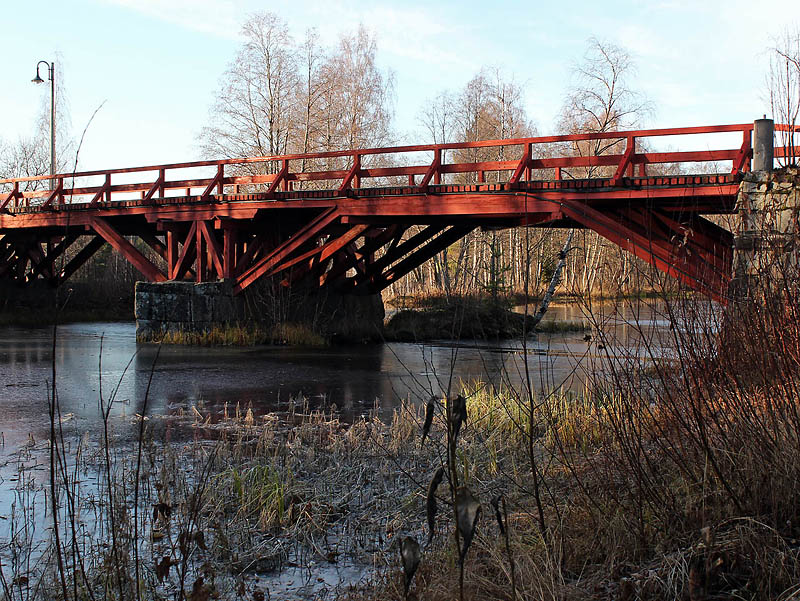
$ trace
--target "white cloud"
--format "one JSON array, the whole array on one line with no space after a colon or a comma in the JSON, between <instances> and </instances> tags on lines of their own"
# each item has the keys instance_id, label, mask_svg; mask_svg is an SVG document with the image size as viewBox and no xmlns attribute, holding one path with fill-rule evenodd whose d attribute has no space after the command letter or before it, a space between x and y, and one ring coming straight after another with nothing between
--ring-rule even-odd
<instances>
[{"instance_id":1,"label":"white cloud","mask_svg":"<svg viewBox=\"0 0 800 601\"><path fill-rule=\"evenodd\" d=\"M161 20L193 30L221 37L233 38L237 36L240 26L241 8L235 0L101 0L105 3L118 6Z\"/></svg>"}]
</instances>

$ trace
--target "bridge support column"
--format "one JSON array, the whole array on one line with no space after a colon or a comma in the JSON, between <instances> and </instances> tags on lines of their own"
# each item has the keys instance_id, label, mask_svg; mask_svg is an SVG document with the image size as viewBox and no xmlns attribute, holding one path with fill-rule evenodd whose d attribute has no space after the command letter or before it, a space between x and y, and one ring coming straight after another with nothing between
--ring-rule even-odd
<instances>
[{"instance_id":1,"label":"bridge support column","mask_svg":"<svg viewBox=\"0 0 800 601\"><path fill-rule=\"evenodd\" d=\"M774 123L772 119L763 118L754 121L753 138L752 142L753 146L753 152L752 171L772 171L774 159Z\"/></svg>"},{"instance_id":2,"label":"bridge support column","mask_svg":"<svg viewBox=\"0 0 800 601\"><path fill-rule=\"evenodd\" d=\"M740 221L739 231L735 238L734 277L729 290L731 298L742 300L753 297L775 286L795 286L793 274L797 273L798 263L797 253L800 240L800 228L797 221L800 216L800 170L796 167L787 167L776 171L763 170L747 173L741 185L738 201Z\"/></svg>"},{"instance_id":3,"label":"bridge support column","mask_svg":"<svg viewBox=\"0 0 800 601\"><path fill-rule=\"evenodd\" d=\"M232 325L240 321L244 316L242 299L233 295L231 281L197 283L182 281L174 281L155 283L141 281L136 283L135 294L135 314L137 325L136 335L138 341L152 341L161 340L166 335L168 339L180 342L185 335L191 336Z\"/></svg>"},{"instance_id":4,"label":"bridge support column","mask_svg":"<svg viewBox=\"0 0 800 601\"><path fill-rule=\"evenodd\" d=\"M341 294L329 288L292 288L272 285L256 286L245 294L234 295L232 279L215 282L197 283L186 281L173 281L157 283L137 281L135 296L136 337L139 342L161 341L191 344L196 343L199 337L210 332L224 332L227 327L241 325L271 335L276 343L283 343L282 324L299 325L328 341L351 342L374 341L380 339L383 331L384 307L380 294Z\"/></svg>"}]
</instances>

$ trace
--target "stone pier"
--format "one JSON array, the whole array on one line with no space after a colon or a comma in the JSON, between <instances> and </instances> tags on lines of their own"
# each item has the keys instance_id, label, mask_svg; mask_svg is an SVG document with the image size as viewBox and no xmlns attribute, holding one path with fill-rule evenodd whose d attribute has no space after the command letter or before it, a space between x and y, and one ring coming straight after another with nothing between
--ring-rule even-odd
<instances>
[{"instance_id":1,"label":"stone pier","mask_svg":"<svg viewBox=\"0 0 800 601\"><path fill-rule=\"evenodd\" d=\"M755 121L753 171L745 174L740 189L738 200L739 227L735 237L734 270L730 291L732 298L744 299L751 297L755 291L773 287L775 283L782 282L791 274L797 273L798 261L798 211L800 207L800 169L790 166L773 171L773 129L771 120L763 119Z\"/></svg>"},{"instance_id":2,"label":"stone pier","mask_svg":"<svg viewBox=\"0 0 800 601\"><path fill-rule=\"evenodd\" d=\"M796 270L797 265L798 219L798 210L800 206L800 170L794 166L774 171L755 171L746 174L741 186L739 198L740 229L735 238L734 277L732 284L732 296L749 296L751 290L757 288L760 281L765 277L774 278L779 277L789 269Z\"/></svg>"},{"instance_id":3,"label":"stone pier","mask_svg":"<svg viewBox=\"0 0 800 601\"><path fill-rule=\"evenodd\" d=\"M180 281L153 283L140 281L136 283L135 294L135 314L137 325L137 340L158 340L166 334L196 334L236 324L244 318L244 307L242 299L233 296L231 282L216 282L196 283Z\"/></svg>"},{"instance_id":4,"label":"stone pier","mask_svg":"<svg viewBox=\"0 0 800 601\"><path fill-rule=\"evenodd\" d=\"M244 295L234 297L231 281L200 283L172 281L161 283L136 282L135 313L137 324L137 341L158 341L166 336L171 341L185 340L189 342L208 332L224 330L231 327L240 327L263 333L275 332L275 342L283 342L278 326L289 324L302 327L327 341L358 342L379 340L383 331L384 306L380 295L343 295L327 289L310 291L255 286Z\"/></svg>"}]
</instances>

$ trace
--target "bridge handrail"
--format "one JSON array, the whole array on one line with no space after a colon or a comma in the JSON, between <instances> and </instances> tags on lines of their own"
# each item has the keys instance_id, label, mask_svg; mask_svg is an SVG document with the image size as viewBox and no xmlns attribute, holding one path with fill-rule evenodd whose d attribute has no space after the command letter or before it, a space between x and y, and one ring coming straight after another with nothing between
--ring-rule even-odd
<instances>
[{"instance_id":1,"label":"bridge handrail","mask_svg":"<svg viewBox=\"0 0 800 601\"><path fill-rule=\"evenodd\" d=\"M44 198L43 207L63 204L65 197L93 195L89 205L112 201L112 194L139 192L145 200L164 195L165 190L185 189L188 197L193 188L203 188L202 197L207 199L212 193L223 194L225 186L260 184L268 185L268 194L273 194L281 184L288 191L294 181L342 180L337 192L342 193L352 187L360 187L361 178L409 176L409 186L417 186L423 192L430 183L440 183L442 174L478 172L478 181L483 182L484 172L503 171L512 172L509 182L518 182L533 169L555 169L556 180L560 178L562 168L601 166L618 167L612 181L616 183L625 175L633 175L634 166L638 165L643 175L647 164L714 161L732 161L734 172L747 169L752 152L752 123L737 124L630 130L435 144L415 145L196 161L25 177L0 180L0 185L12 186L11 192L0 193L0 210L19 207L24 203L29 206L31 199ZM737 132L743 135L741 147L732 149L671 152L636 152L636 139L653 137L724 133ZM623 154L540 157L533 156L534 145L595 140L624 140L628 143ZM510 160L446 163L441 160L444 151L496 147L500 146L523 146L522 156ZM431 164L382 167L361 165L361 157L371 155L390 155L433 151L434 159ZM294 172L289 170L289 161L337 158L351 157L350 166L344 169L315 170ZM224 166L279 162L279 173L249 175L225 175ZM166 171L216 166L216 176L167 181ZM111 184L111 175L158 171L156 180ZM55 184L48 190L20 190L20 183L51 180ZM73 184L76 178L106 176L103 185L77 187ZM64 188L64 180L72 178L72 188ZM785 131L787 126L776 125L776 130ZM780 156L781 149L776 147L776 156Z\"/></svg>"},{"instance_id":2,"label":"bridge handrail","mask_svg":"<svg viewBox=\"0 0 800 601\"><path fill-rule=\"evenodd\" d=\"M280 155L270 155L149 165L132 167L95 170L76 172L64 172L53 175L30 176L19 178L0 179L0 184L7 183L48 180L55 178L73 178L112 174L116 174L173 169L292 160L349 157L354 155L393 154L442 150L449 150L530 144L543 144L576 141L586 141L606 139L624 139L632 136L636 138L683 135L752 131L753 123L740 124L649 129L558 135L436 144L414 145ZM777 131L781 126L775 125Z\"/></svg>"}]
</instances>

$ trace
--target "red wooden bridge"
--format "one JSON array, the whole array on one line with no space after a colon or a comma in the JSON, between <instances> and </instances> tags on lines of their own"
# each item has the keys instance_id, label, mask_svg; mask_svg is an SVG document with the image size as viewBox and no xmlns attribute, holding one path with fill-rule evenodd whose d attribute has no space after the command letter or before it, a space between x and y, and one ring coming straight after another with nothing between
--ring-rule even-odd
<instances>
[{"instance_id":1,"label":"red wooden bridge","mask_svg":"<svg viewBox=\"0 0 800 601\"><path fill-rule=\"evenodd\" d=\"M232 279L235 293L240 293L261 278L279 276L284 283L304 282L357 294L376 293L478 227L587 227L704 294L722 299L731 276L733 234L702 216L734 212L741 174L751 168L753 123L732 125L646 130L371 149L170 164L0 180L0 246L0 276L23 285L41 277L58 286L108 242L150 281ZM735 137L731 148L656 152L647 150L656 139L676 135L681 144L710 138ZM680 174L688 164L706 164L713 174ZM608 150L598 157L586 150L600 143ZM506 160L481 160L489 152ZM146 245L156 252L141 252Z\"/></svg>"}]
</instances>

